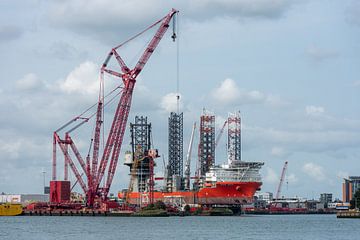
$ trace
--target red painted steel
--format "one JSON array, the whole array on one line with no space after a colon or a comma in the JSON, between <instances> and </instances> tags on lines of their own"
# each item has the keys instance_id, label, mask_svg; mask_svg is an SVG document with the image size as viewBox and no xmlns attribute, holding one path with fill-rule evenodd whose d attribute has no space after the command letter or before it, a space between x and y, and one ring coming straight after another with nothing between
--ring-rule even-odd
<instances>
[{"instance_id":1,"label":"red painted steel","mask_svg":"<svg viewBox=\"0 0 360 240\"><path fill-rule=\"evenodd\" d=\"M245 202L251 202L254 194L259 189L262 184L261 182L219 182L214 186L204 187L199 189L198 191L190 191L168 192L154 192L154 201L160 200L166 202L173 198L182 199L185 204L202 204L206 205L223 204L241 204ZM129 194L129 203L134 204L139 204L141 196L139 192L133 192ZM119 192L118 195L119 198L124 198L125 196L123 192Z\"/></svg>"},{"instance_id":2,"label":"red painted steel","mask_svg":"<svg viewBox=\"0 0 360 240\"><path fill-rule=\"evenodd\" d=\"M115 173L118 160L129 114L133 92L137 77L140 73L169 27L169 23L173 17L178 11L173 8L167 15L136 35L111 50L101 68L100 81L100 91L96 114L96 125L94 130L92 159L90 159L90 150L85 163L69 134L71 132L89 120L89 118L84 118L80 116L76 117L54 132L53 153L53 180L56 180L56 146L58 145L63 153L66 161L74 173L80 185L86 194L88 206L93 206L95 199L99 197L106 200ZM99 156L101 129L103 122L104 100L103 92L104 76L104 72L122 79L124 85L121 91L121 95L119 100L103 152L99 162ZM146 49L133 69L130 69L116 50L158 24L161 24L148 45ZM87 186L75 165L68 150L72 151L86 176ZM78 120L83 121L65 133L65 140L62 140L57 133ZM121 72L106 68L109 62L114 55L120 67ZM107 178L103 180L106 170L107 168ZM104 187L100 188L100 183L104 183Z\"/></svg>"},{"instance_id":3,"label":"red painted steel","mask_svg":"<svg viewBox=\"0 0 360 240\"><path fill-rule=\"evenodd\" d=\"M59 203L66 202L70 201L70 181L50 181L50 202L55 203Z\"/></svg>"}]
</instances>

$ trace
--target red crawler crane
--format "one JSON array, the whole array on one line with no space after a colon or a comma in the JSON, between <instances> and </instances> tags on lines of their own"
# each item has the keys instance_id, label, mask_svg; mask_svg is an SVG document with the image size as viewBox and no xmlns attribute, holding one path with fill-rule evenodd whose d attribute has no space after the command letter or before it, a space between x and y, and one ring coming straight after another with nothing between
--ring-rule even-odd
<instances>
[{"instance_id":1,"label":"red crawler crane","mask_svg":"<svg viewBox=\"0 0 360 240\"><path fill-rule=\"evenodd\" d=\"M67 168L69 164L76 177L78 182L85 193L87 198L87 206L92 207L96 198L100 198L106 201L115 172L123 139L131 104L132 96L137 77L142 70L162 38L167 30L170 22L173 17L178 11L173 8L167 15L136 35L111 50L101 68L101 78L99 100L97 104L96 119L96 124L94 134L86 160L83 159L70 135L70 133L88 121L94 114L89 117L82 117L83 114L75 118L54 132L53 143L53 161L52 180L56 181L56 147L59 146L65 158L64 175L65 180L67 180ZM102 156L99 158L101 127L103 122L104 100L103 90L104 88L103 82L104 72L122 79L123 85L119 102L117 106L110 130L106 142ZM119 54L118 49L158 24L161 24L134 68L130 69ZM87 185L78 170L69 152L69 146L76 158L86 176ZM107 68L110 60L114 55L122 71L115 71ZM65 138L61 139L57 133L79 120L82 121L76 125L65 133ZM107 179L103 178L107 168ZM174 41L176 37L175 31L172 36ZM89 157L92 149L92 159ZM104 186L100 187L101 182Z\"/></svg>"}]
</instances>

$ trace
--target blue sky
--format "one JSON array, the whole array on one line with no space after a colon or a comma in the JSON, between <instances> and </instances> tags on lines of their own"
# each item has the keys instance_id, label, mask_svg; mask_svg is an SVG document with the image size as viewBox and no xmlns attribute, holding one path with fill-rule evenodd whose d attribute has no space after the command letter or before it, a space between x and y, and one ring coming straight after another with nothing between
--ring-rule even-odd
<instances>
[{"instance_id":1,"label":"blue sky","mask_svg":"<svg viewBox=\"0 0 360 240\"><path fill-rule=\"evenodd\" d=\"M192 123L198 120L203 106L212 111L217 115L217 126L221 126L228 113L241 110L243 122L243 160L266 162L262 172L264 182L263 191L275 191L284 161L289 161L286 183L282 193L289 196L317 197L322 192L332 192L340 198L342 177L360 174L360 110L358 104L360 100L360 5L358 1L320 0L316 1L254 0L203 0L174 2L161 0L135 1L96 0L50 1L11 1L5 0L0 2L0 66L1 71L0 102L0 191L12 193L31 193L40 192L42 187L42 171L46 171L48 180L51 172L52 132L57 128L97 100L99 68L110 49L166 14L173 7L180 9L179 24L180 91L185 124L184 133L186 147L190 136ZM174 110L174 94L176 90L176 44L172 43L169 32L164 38L139 77L133 99L130 121L137 115L147 115L153 125L154 144L167 158L167 132L163 127L167 122L169 111ZM128 62L133 64L152 32L123 49L122 53ZM128 169L122 165L122 155L112 189L113 193L127 186ZM226 162L225 135L217 150L217 163ZM79 148L85 152L89 141L87 137L78 136ZM121 150L128 150L128 133ZM162 173L162 164L159 163L158 173Z\"/></svg>"}]
</instances>

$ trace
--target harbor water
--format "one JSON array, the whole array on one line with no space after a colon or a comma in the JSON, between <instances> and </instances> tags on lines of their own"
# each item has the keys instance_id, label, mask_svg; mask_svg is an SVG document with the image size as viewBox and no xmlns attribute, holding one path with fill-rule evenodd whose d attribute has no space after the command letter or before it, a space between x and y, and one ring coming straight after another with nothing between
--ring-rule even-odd
<instances>
[{"instance_id":1,"label":"harbor water","mask_svg":"<svg viewBox=\"0 0 360 240\"><path fill-rule=\"evenodd\" d=\"M336 215L267 215L223 217L165 217L161 218L145 217L57 217L35 216L0 217L0 239L19 240L49 240L53 239L60 240L79 239L79 240L134 239L250 239L258 240L263 239L294 239L314 240L319 239L340 239L344 240L349 239L359 239L360 233L360 219L337 219Z\"/></svg>"}]
</instances>

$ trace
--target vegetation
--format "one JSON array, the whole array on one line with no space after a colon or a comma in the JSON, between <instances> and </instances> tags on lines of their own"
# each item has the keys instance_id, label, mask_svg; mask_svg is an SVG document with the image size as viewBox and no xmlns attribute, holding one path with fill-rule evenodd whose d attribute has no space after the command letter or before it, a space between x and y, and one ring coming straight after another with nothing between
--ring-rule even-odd
<instances>
[{"instance_id":1,"label":"vegetation","mask_svg":"<svg viewBox=\"0 0 360 240\"><path fill-rule=\"evenodd\" d=\"M209 210L209 215L212 216L231 216L233 215L233 211L231 209L227 208L212 208L214 209Z\"/></svg>"},{"instance_id":2,"label":"vegetation","mask_svg":"<svg viewBox=\"0 0 360 240\"><path fill-rule=\"evenodd\" d=\"M190 213L190 206L189 205L185 205L184 208L184 212L188 214Z\"/></svg>"},{"instance_id":3,"label":"vegetation","mask_svg":"<svg viewBox=\"0 0 360 240\"><path fill-rule=\"evenodd\" d=\"M168 214L166 210L166 205L161 201L157 201L156 203L147 205L147 206L143 208L138 212L133 215L135 216L168 216Z\"/></svg>"},{"instance_id":4,"label":"vegetation","mask_svg":"<svg viewBox=\"0 0 360 240\"><path fill-rule=\"evenodd\" d=\"M204 208L201 207L197 208L193 214L194 215L201 215L203 211L203 209Z\"/></svg>"},{"instance_id":5,"label":"vegetation","mask_svg":"<svg viewBox=\"0 0 360 240\"><path fill-rule=\"evenodd\" d=\"M350 202L350 208L353 209L355 208L360 209L360 189L358 189L355 193L353 198Z\"/></svg>"}]
</instances>

